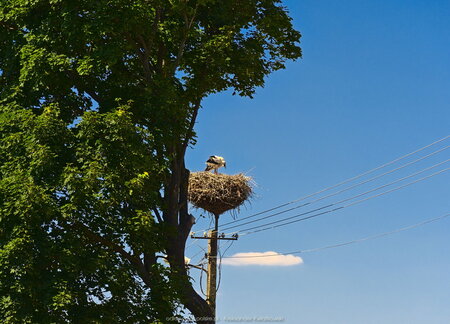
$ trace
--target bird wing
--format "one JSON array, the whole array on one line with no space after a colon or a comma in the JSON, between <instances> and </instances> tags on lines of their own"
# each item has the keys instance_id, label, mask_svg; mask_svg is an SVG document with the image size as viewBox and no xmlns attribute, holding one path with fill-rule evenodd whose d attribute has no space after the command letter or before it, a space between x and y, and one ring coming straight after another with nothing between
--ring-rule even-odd
<instances>
[{"instance_id":1,"label":"bird wing","mask_svg":"<svg viewBox=\"0 0 450 324\"><path fill-rule=\"evenodd\" d=\"M219 164L219 162L216 158L215 156L211 156L206 162L207 163L215 164Z\"/></svg>"}]
</instances>

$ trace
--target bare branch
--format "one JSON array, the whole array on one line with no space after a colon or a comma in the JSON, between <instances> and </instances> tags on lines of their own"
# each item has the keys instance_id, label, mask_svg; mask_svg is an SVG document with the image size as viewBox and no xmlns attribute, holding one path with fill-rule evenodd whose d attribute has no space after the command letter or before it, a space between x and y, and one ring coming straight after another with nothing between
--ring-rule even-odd
<instances>
[{"instance_id":1,"label":"bare branch","mask_svg":"<svg viewBox=\"0 0 450 324\"><path fill-rule=\"evenodd\" d=\"M182 145L182 149L184 153L185 152L189 144L189 141L192 135L192 134L195 124L198 115L198 111L200 107L201 103L201 99L198 99L197 101L192 108L192 113L190 118L188 130L187 130L184 142Z\"/></svg>"},{"instance_id":2,"label":"bare branch","mask_svg":"<svg viewBox=\"0 0 450 324\"><path fill-rule=\"evenodd\" d=\"M205 272L206 274L207 272L207 270L202 267L198 265L188 264L187 266L191 268L199 269L200 270Z\"/></svg>"},{"instance_id":3,"label":"bare branch","mask_svg":"<svg viewBox=\"0 0 450 324\"><path fill-rule=\"evenodd\" d=\"M94 91L89 90L78 87L76 87L80 89L78 90L81 90L85 92L100 105L101 105L102 101L98 94Z\"/></svg>"},{"instance_id":4,"label":"bare branch","mask_svg":"<svg viewBox=\"0 0 450 324\"><path fill-rule=\"evenodd\" d=\"M185 23L183 32L183 36L179 45L178 49L178 53L174 63L172 74L173 72L174 74L176 70L179 66L183 57L186 45L186 42L195 19L198 7L198 3L197 3L193 14L191 18L188 17L186 12L184 12L184 19Z\"/></svg>"},{"instance_id":5,"label":"bare branch","mask_svg":"<svg viewBox=\"0 0 450 324\"><path fill-rule=\"evenodd\" d=\"M119 245L111 241L92 231L85 225L81 223L77 222L73 224L73 227L77 228L83 231L83 232L86 236L88 238L92 241L99 243L109 248L115 252L119 253L119 254L134 264L141 261L138 258L127 252Z\"/></svg>"},{"instance_id":6,"label":"bare branch","mask_svg":"<svg viewBox=\"0 0 450 324\"><path fill-rule=\"evenodd\" d=\"M153 211L154 212L157 219L160 224L161 222L162 224L163 220L159 211L157 210L159 209L154 208Z\"/></svg>"},{"instance_id":7,"label":"bare branch","mask_svg":"<svg viewBox=\"0 0 450 324\"><path fill-rule=\"evenodd\" d=\"M142 65L145 78L146 78L147 82L151 82L152 75L155 71L155 69L150 61L149 49L148 45L146 41L142 35L137 35L138 41L130 41L135 44L134 45L136 49L136 52L140 60ZM131 36L128 40L132 40Z\"/></svg>"},{"instance_id":8,"label":"bare branch","mask_svg":"<svg viewBox=\"0 0 450 324\"><path fill-rule=\"evenodd\" d=\"M119 254L124 258L128 260L132 265L134 265L137 271L142 279L147 285L150 289L151 283L151 278L144 265L139 258L127 252L119 245L92 231L85 225L79 222L73 223L73 227L81 230L88 239L92 241L100 244L106 247Z\"/></svg>"}]
</instances>

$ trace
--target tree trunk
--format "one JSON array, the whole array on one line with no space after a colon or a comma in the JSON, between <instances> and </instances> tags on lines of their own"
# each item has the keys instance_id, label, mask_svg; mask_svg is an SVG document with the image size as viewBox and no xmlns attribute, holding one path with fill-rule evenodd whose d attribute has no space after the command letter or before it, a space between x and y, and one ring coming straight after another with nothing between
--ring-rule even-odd
<instances>
[{"instance_id":1,"label":"tree trunk","mask_svg":"<svg viewBox=\"0 0 450 324\"><path fill-rule=\"evenodd\" d=\"M182 302L187 309L192 313L195 318L197 323L208 324L214 324L215 320L213 311L204 298L201 297L194 289L188 275L185 263L185 244L190 231L194 223L194 217L188 213L188 191L189 171L185 167L183 149L174 160L172 164L171 173L171 178L168 186L165 191L166 204L166 211L164 214L164 221L173 226L176 230L173 237L168 240L167 254L171 269L171 271L183 286L181 290L182 294Z\"/></svg>"}]
</instances>

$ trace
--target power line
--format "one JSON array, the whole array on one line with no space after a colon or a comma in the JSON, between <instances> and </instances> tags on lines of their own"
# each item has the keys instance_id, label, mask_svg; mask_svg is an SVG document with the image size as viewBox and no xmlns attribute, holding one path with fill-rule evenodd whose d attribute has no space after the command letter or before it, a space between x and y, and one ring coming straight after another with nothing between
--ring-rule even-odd
<instances>
[{"instance_id":1,"label":"power line","mask_svg":"<svg viewBox=\"0 0 450 324\"><path fill-rule=\"evenodd\" d=\"M235 232L233 234L242 232L246 230L250 230L274 224L302 216L324 209L346 202L386 187L413 177L430 170L450 161L450 158L444 161L427 168L423 169L408 176L404 177L383 185L377 187L359 194L353 196L348 198L343 199L337 202L329 204L325 206L299 214L268 223L259 225L249 228ZM415 181L410 184L416 183ZM426 178L422 178L423 181Z\"/></svg>"},{"instance_id":2,"label":"power line","mask_svg":"<svg viewBox=\"0 0 450 324\"><path fill-rule=\"evenodd\" d=\"M401 166L397 168L386 172L380 175L373 177L369 179L330 194L311 201L298 206L294 207L272 214L250 221L240 224L233 225L225 228L221 228L222 231L226 231L230 229L260 221L277 216L284 213L307 206L322 200L335 196L339 194L350 190L362 185L370 182L404 168L408 166L416 163L427 158L443 151L450 148L450 145L440 149L425 156L410 162ZM230 222L226 224L232 224ZM225 226L225 224L221 226Z\"/></svg>"},{"instance_id":3,"label":"power line","mask_svg":"<svg viewBox=\"0 0 450 324\"><path fill-rule=\"evenodd\" d=\"M206 249L205 249L199 245L197 246L200 247L200 251L199 251L194 255L191 257L189 258L192 260L203 252L205 256L207 254Z\"/></svg>"},{"instance_id":4,"label":"power line","mask_svg":"<svg viewBox=\"0 0 450 324\"><path fill-rule=\"evenodd\" d=\"M191 247L195 244L197 244L196 241L197 243L198 239L193 239L187 247L185 247L185 251L186 250ZM210 228L212 223L212 218L210 218ZM200 216L201 218L205 218L206 217L201 214ZM193 233L195 233L194 231Z\"/></svg>"},{"instance_id":5,"label":"power line","mask_svg":"<svg viewBox=\"0 0 450 324\"><path fill-rule=\"evenodd\" d=\"M222 258L226 259L237 258L251 258L274 257L284 255L299 254L315 252L349 245L363 242L376 239L395 234L401 232L413 229L424 225L444 219L450 216L450 212L446 214L438 217L433 218L411 225L407 226L394 230L362 238L354 240L316 248L295 251L283 253L278 253L261 255L251 256L223 256Z\"/></svg>"},{"instance_id":6,"label":"power line","mask_svg":"<svg viewBox=\"0 0 450 324\"><path fill-rule=\"evenodd\" d=\"M444 137L427 145L407 154L393 160L375 168L345 180L334 185L328 187L321 190L308 195L277 206L242 218L237 220L231 221L222 225L224 226L247 219L255 217L275 210L304 200L333 189L350 182L381 169L393 164L410 156L420 152L424 150L448 139L450 135ZM210 228L202 230L207 232Z\"/></svg>"},{"instance_id":7,"label":"power line","mask_svg":"<svg viewBox=\"0 0 450 324\"><path fill-rule=\"evenodd\" d=\"M222 259L225 254L233 244L236 241L230 241L229 245L226 248L222 253L220 250L220 244L218 247L219 258L218 273L218 282L216 290L218 291L220 287L222 274Z\"/></svg>"},{"instance_id":8,"label":"power line","mask_svg":"<svg viewBox=\"0 0 450 324\"><path fill-rule=\"evenodd\" d=\"M292 224L298 222L313 218L355 205L366 201L401 189L416 183L427 179L442 173L446 171L450 170L450 168L447 168L422 178L413 181L389 190L381 193L358 200L352 203L329 210L323 212L298 219L289 222L276 225L249 232L244 231L247 231L278 223L305 215L306 213L296 215L277 221L260 225L245 229L239 231L234 233L240 233L244 232L246 233L240 234L240 236L247 235L263 231L280 227ZM353 199L357 197L352 197L345 200ZM357 196L361 196L361 194Z\"/></svg>"},{"instance_id":9,"label":"power line","mask_svg":"<svg viewBox=\"0 0 450 324\"><path fill-rule=\"evenodd\" d=\"M203 272L207 270L204 269L204 263L201 263L201 267L200 276L199 282L201 291L204 296L207 296L205 292L204 293L203 284Z\"/></svg>"}]
</instances>

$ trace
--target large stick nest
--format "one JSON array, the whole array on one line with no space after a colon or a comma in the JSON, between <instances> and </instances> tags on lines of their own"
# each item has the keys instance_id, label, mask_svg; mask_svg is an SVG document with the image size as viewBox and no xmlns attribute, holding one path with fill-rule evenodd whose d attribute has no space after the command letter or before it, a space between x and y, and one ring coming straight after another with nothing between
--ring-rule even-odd
<instances>
[{"instance_id":1,"label":"large stick nest","mask_svg":"<svg viewBox=\"0 0 450 324\"><path fill-rule=\"evenodd\" d=\"M195 207L203 209L210 213L217 215L223 214L224 212L235 209L242 205L245 201L251 197L252 193L252 187L250 186L251 178L241 174L234 175L216 174L208 172L194 172L190 174L189 183L188 199Z\"/></svg>"}]
</instances>

